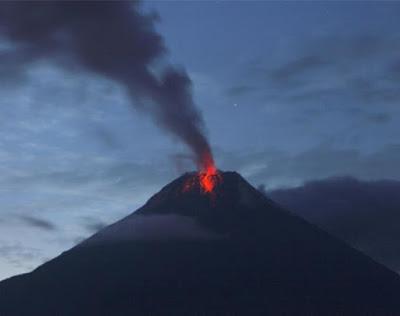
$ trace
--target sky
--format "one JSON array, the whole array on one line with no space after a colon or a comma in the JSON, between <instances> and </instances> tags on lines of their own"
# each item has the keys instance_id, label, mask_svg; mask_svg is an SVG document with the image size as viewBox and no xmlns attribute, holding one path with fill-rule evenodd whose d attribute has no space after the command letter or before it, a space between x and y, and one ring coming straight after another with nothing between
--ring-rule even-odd
<instances>
[{"instance_id":1,"label":"sky","mask_svg":"<svg viewBox=\"0 0 400 316\"><path fill-rule=\"evenodd\" d=\"M191 80L195 105L204 118L205 132L212 147L217 165L222 170L237 170L254 186L260 186L279 202L400 272L400 256L395 256L400 235L394 228L382 236L400 218L396 213L400 204L398 194L400 179L400 141L398 131L400 123L400 19L400 2L277 2L255 1L144 1L141 10L154 14L156 31L163 37L168 52L164 59L178 69L184 69ZM63 68L54 60L43 58L18 64L9 63L6 57L13 53L14 43L4 36L0 27L0 203L0 279L28 271L68 249L103 227L131 213L165 185L183 172L196 168L188 156L188 148L145 113L130 105L132 101L120 81L79 67Z\"/></svg>"}]
</instances>

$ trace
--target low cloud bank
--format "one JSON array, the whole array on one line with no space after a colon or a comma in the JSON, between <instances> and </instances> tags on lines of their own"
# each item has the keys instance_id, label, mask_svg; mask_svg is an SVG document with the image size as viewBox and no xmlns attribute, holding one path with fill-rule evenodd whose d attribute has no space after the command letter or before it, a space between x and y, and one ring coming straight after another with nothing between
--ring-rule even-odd
<instances>
[{"instance_id":1,"label":"low cloud bank","mask_svg":"<svg viewBox=\"0 0 400 316\"><path fill-rule=\"evenodd\" d=\"M310 181L301 186L293 188L275 190L267 192L268 196L280 204L341 239L392 269L400 272L400 231L398 227L400 220L400 181L391 180L363 181L350 177L334 177L316 181Z\"/></svg>"}]
</instances>

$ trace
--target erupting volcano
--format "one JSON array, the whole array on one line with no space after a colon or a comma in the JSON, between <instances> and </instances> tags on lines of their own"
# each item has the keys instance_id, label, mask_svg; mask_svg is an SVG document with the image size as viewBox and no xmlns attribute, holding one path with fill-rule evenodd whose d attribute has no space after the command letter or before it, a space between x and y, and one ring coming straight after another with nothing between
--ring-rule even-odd
<instances>
[{"instance_id":1,"label":"erupting volcano","mask_svg":"<svg viewBox=\"0 0 400 316\"><path fill-rule=\"evenodd\" d=\"M390 315L381 311L392 311L392 315L400 315L400 303L397 296L400 291L399 276L274 203L244 180L238 173L218 171L210 159L201 172L186 173L165 186L143 206L125 218L105 228L73 248L29 273L0 282L0 315L66 315L223 315Z\"/></svg>"}]
</instances>

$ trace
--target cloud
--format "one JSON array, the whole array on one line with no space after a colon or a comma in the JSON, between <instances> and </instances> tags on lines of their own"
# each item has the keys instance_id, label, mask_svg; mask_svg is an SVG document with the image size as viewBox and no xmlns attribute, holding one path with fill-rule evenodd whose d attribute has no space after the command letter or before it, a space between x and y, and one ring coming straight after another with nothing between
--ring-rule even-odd
<instances>
[{"instance_id":1,"label":"cloud","mask_svg":"<svg viewBox=\"0 0 400 316\"><path fill-rule=\"evenodd\" d=\"M139 215L135 213L107 227L90 238L84 241L81 245L89 245L97 243L120 241L147 240L172 240L211 239L224 237L206 229L199 224L196 220L190 217L177 215Z\"/></svg>"},{"instance_id":2,"label":"cloud","mask_svg":"<svg viewBox=\"0 0 400 316\"><path fill-rule=\"evenodd\" d=\"M248 85L237 85L239 86L235 86L228 89L227 90L226 92L229 97L238 97L251 93L256 88Z\"/></svg>"},{"instance_id":3,"label":"cloud","mask_svg":"<svg viewBox=\"0 0 400 316\"><path fill-rule=\"evenodd\" d=\"M93 218L87 218L89 217L85 218L85 222L83 225L86 230L91 233L95 233L106 227L108 225L104 221Z\"/></svg>"},{"instance_id":4,"label":"cloud","mask_svg":"<svg viewBox=\"0 0 400 316\"><path fill-rule=\"evenodd\" d=\"M113 222L130 213L142 204L164 184L171 180L175 175L171 170L160 163L156 169L152 163L137 164L114 160L85 157L72 162L65 170L45 170L41 168L33 168L17 174L9 174L0 181L0 196L3 206L3 218L7 218L7 226L10 231L24 223L26 233L31 232L37 236L33 238L46 238L37 235L37 230L48 231L58 231L50 237L59 240L63 247L70 244L68 238L72 238L76 235L87 236L101 229L105 224ZM27 235L21 235L14 238L23 242ZM40 218L33 216L40 209Z\"/></svg>"},{"instance_id":5,"label":"cloud","mask_svg":"<svg viewBox=\"0 0 400 316\"><path fill-rule=\"evenodd\" d=\"M388 180L362 181L351 177L335 177L317 181L310 181L298 187L268 191L268 196L286 208L296 213L327 231L343 240L394 270L400 272L400 231L397 226L400 221L400 181Z\"/></svg>"},{"instance_id":6,"label":"cloud","mask_svg":"<svg viewBox=\"0 0 400 316\"><path fill-rule=\"evenodd\" d=\"M47 220L28 215L20 215L19 218L21 220L26 224L32 227L47 231L52 231L56 230L57 227L51 222Z\"/></svg>"},{"instance_id":7,"label":"cloud","mask_svg":"<svg viewBox=\"0 0 400 316\"><path fill-rule=\"evenodd\" d=\"M230 153L221 154L220 160L222 165L228 170L237 170L250 181L255 185L265 184L268 189L286 186L300 185L306 181L320 179L335 176L345 176L349 175L360 179L367 180L389 179L400 180L400 170L398 167L398 161L400 161L400 144L394 144L385 146L373 152L365 153L357 149L349 148L340 148L327 144L322 144L303 151L295 153L290 153L278 150L270 150L238 154Z\"/></svg>"},{"instance_id":8,"label":"cloud","mask_svg":"<svg viewBox=\"0 0 400 316\"><path fill-rule=\"evenodd\" d=\"M400 89L398 52L400 48L400 37L383 34L372 35L368 34L343 34L341 35L328 35L324 37L307 39L289 49L289 53L278 60L273 60L266 59L247 65L246 85L252 86L252 90L246 92L256 95L263 95L264 100L286 104L306 104L312 102L323 102L333 106L342 104L354 103L358 106L374 104L393 104L400 100ZM230 97L232 91L239 91L244 85L242 75L237 83L232 85L227 91Z\"/></svg>"},{"instance_id":9,"label":"cloud","mask_svg":"<svg viewBox=\"0 0 400 316\"><path fill-rule=\"evenodd\" d=\"M42 253L40 249L32 247L23 246L20 242L8 243L4 243L3 241L0 245L0 257L4 259L12 265L16 267L33 268L32 264L36 263L36 261L42 257Z\"/></svg>"},{"instance_id":10,"label":"cloud","mask_svg":"<svg viewBox=\"0 0 400 316\"><path fill-rule=\"evenodd\" d=\"M296 77L306 75L310 71L314 71L319 70L326 67L329 63L320 56L314 55L309 55L307 56L303 56L292 61L286 63L272 70L269 74L270 78L277 83L282 84L288 84L289 81L296 78Z\"/></svg>"},{"instance_id":11,"label":"cloud","mask_svg":"<svg viewBox=\"0 0 400 316\"><path fill-rule=\"evenodd\" d=\"M368 114L368 119L372 122L373 122L377 124L383 124L388 122L393 118L387 113L373 113L369 115Z\"/></svg>"}]
</instances>

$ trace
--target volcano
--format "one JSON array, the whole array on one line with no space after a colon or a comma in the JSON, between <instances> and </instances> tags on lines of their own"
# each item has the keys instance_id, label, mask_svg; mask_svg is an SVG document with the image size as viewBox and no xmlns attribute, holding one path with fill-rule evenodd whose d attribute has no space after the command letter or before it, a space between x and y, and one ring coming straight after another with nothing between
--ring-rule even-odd
<instances>
[{"instance_id":1,"label":"volcano","mask_svg":"<svg viewBox=\"0 0 400 316\"><path fill-rule=\"evenodd\" d=\"M0 315L207 315L251 315L255 314L286 315L400 315L400 277L380 264L281 207L263 195L235 172L219 172L211 192L202 189L202 177L195 173L188 173L173 181L156 194L142 207L125 218L103 229L78 245L29 273L8 279L0 283Z\"/></svg>"}]
</instances>

